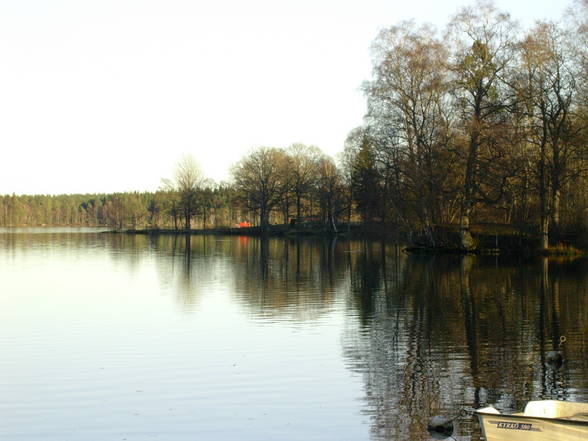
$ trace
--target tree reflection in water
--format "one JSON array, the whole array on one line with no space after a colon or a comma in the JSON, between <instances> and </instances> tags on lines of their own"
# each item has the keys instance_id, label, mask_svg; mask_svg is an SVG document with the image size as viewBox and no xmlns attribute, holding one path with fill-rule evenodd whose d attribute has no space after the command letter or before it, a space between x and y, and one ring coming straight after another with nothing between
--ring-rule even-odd
<instances>
[{"instance_id":1,"label":"tree reflection in water","mask_svg":"<svg viewBox=\"0 0 588 441\"><path fill-rule=\"evenodd\" d=\"M349 254L350 287L350 304L358 311L348 319L344 342L345 355L351 369L363 375L365 386L366 415L370 415L373 439L427 439L426 422L430 416L438 414L457 414L462 406L478 407L492 404L505 411L520 410L528 400L548 398L588 401L587 339L588 335L588 281L586 261L547 263L547 259L524 262L472 256L400 256L392 245L382 249L372 242L362 245L360 252ZM564 351L567 360L559 370L545 364L545 352L557 348L560 335L567 335ZM456 432L479 439L480 434L475 420L466 417L460 421Z\"/></svg>"}]
</instances>

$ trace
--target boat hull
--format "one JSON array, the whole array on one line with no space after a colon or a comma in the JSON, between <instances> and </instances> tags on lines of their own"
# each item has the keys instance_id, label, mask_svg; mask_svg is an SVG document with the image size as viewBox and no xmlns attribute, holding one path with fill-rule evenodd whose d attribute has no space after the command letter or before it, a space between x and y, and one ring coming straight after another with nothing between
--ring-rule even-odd
<instances>
[{"instance_id":1,"label":"boat hull","mask_svg":"<svg viewBox=\"0 0 588 441\"><path fill-rule=\"evenodd\" d=\"M489 414L478 412L478 416L484 437L487 441L584 441L588 440L588 422L570 420L562 418L552 418L530 417L519 415L497 414Z\"/></svg>"}]
</instances>

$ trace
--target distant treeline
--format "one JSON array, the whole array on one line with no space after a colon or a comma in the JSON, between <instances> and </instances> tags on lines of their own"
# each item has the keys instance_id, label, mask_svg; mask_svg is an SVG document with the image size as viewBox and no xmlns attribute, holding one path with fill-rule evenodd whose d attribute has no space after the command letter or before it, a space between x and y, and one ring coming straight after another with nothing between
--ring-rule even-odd
<instances>
[{"instance_id":1,"label":"distant treeline","mask_svg":"<svg viewBox=\"0 0 588 441\"><path fill-rule=\"evenodd\" d=\"M136 192L105 194L41 195L14 195L0 196L0 226L104 226L116 229L133 228L184 228L181 209L183 208L178 202L178 196L174 191L165 190L154 192ZM240 211L233 209L233 189L219 185L197 190L200 205L197 212L190 217L199 221L200 226L229 226L241 219Z\"/></svg>"},{"instance_id":2,"label":"distant treeline","mask_svg":"<svg viewBox=\"0 0 588 441\"><path fill-rule=\"evenodd\" d=\"M569 18L561 22L537 22L531 29L521 30L509 15L496 9L492 3L482 1L457 13L442 33L430 26L405 21L380 32L373 45L373 77L363 85L369 109L363 125L350 131L343 152L337 162L313 146L295 144L287 148L257 147L233 166L230 184L215 184L205 179L195 160L188 156L179 162L175 174L156 193L123 193L106 195L10 196L0 197L0 222L4 225L106 225L122 229L144 227L184 229L234 226L243 221L266 228L271 224L310 225L336 231L341 222L400 229L423 246L474 249L479 245L472 233L471 224L500 224L519 234L534 235L538 248L545 249L567 238L588 242L588 15L588 2L576 2Z\"/></svg>"}]
</instances>

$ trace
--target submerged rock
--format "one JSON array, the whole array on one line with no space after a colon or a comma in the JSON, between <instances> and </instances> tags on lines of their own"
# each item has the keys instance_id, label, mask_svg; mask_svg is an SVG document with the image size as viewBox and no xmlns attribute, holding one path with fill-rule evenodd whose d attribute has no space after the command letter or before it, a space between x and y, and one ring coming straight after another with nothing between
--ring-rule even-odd
<instances>
[{"instance_id":1,"label":"submerged rock","mask_svg":"<svg viewBox=\"0 0 588 441\"><path fill-rule=\"evenodd\" d=\"M557 369L561 367L564 360L562 351L558 351L554 350L555 351L549 351L546 355L546 364L550 367Z\"/></svg>"},{"instance_id":2,"label":"submerged rock","mask_svg":"<svg viewBox=\"0 0 588 441\"><path fill-rule=\"evenodd\" d=\"M453 433L454 430L453 419L449 417L441 415L438 415L431 418L428 423L427 428L428 431L431 436L436 439L444 439L450 437Z\"/></svg>"}]
</instances>

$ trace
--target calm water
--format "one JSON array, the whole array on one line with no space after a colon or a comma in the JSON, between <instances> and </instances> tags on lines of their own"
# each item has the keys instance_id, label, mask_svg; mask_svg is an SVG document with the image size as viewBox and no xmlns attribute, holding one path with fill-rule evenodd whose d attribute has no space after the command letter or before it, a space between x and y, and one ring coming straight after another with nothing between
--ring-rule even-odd
<instances>
[{"instance_id":1,"label":"calm water","mask_svg":"<svg viewBox=\"0 0 588 441\"><path fill-rule=\"evenodd\" d=\"M432 414L456 414L461 407L493 404L505 411L519 410L528 399L553 398L588 401L588 263L538 260L521 262L493 258L406 256L397 247L377 242L272 239L268 242L243 237L156 237L99 234L91 230L0 229L0 440L42 440L240 440L427 440L426 423ZM560 335L566 335L564 367L555 372L543 363L544 353L556 346ZM476 421L468 417L460 420L456 434L472 440L481 439Z\"/></svg>"}]
</instances>

